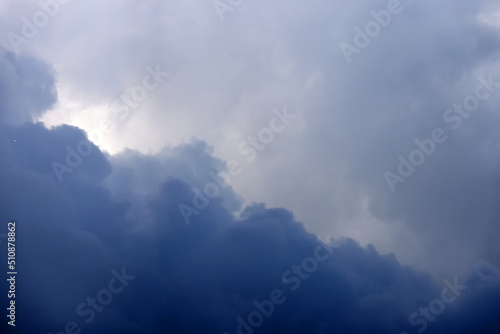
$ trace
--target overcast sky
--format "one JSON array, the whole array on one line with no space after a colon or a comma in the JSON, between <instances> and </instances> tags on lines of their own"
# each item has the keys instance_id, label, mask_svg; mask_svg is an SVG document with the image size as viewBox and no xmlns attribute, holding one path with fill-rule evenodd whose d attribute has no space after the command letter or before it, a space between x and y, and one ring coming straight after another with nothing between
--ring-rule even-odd
<instances>
[{"instance_id":1,"label":"overcast sky","mask_svg":"<svg viewBox=\"0 0 500 334\"><path fill-rule=\"evenodd\" d=\"M424 0L338 1L156 0L133 1L4 0L0 4L0 225L6 234L8 221L17 221L18 268L17 327L23 333L203 333L457 333L499 333L500 286L500 4L492 0ZM272 314L251 319L259 301L270 300L276 291ZM93 319L86 297L114 296L110 303L94 309ZM109 281L122 282L125 271L136 278L124 281L123 290L106 296L102 289L116 290ZM311 265L308 278L290 268ZM7 262L6 239L0 239L2 262ZM430 317L420 314L419 307L430 307ZM5 320L1 326L15 333Z\"/></svg>"}]
</instances>

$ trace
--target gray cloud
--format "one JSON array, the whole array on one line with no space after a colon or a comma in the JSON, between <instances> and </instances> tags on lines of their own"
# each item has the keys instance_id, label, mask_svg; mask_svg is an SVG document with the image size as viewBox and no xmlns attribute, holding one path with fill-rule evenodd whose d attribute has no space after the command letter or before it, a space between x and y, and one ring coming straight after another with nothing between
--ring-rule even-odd
<instances>
[{"instance_id":1,"label":"gray cloud","mask_svg":"<svg viewBox=\"0 0 500 334\"><path fill-rule=\"evenodd\" d=\"M475 92L480 76L500 81L497 68L499 29L492 23L499 8L494 1L463 2L402 1L403 10L348 64L338 45L342 42L352 43L356 26L363 28L390 1L331 2L243 2L221 22L212 5L181 1L155 1L96 4L71 2L24 48L50 61L57 72L59 104L52 70L44 63L22 54L3 52L0 58L0 118L2 126L2 181L10 191L2 193L1 217L26 222L26 258L41 264L24 267L32 279L40 274L43 289L22 287L34 301L31 311L37 311L40 327L53 331L75 316L74 307L107 284L111 269L129 268L138 279L110 305L111 320L93 324L95 330L124 332L165 328L180 332L210 330L234 332L236 317L249 315L254 298L268 298L270 290L280 287L280 273L310 254L316 241L297 221L321 238L348 236L357 239L363 247L347 240L337 256L314 274L315 286L299 290L261 330L345 331L364 332L394 332L408 329L408 316L440 295L441 288L417 270L427 270L440 282L467 271L479 261L465 280L470 289L425 331L496 332L494 317L484 308L497 306L498 230L498 93L493 94L455 130L442 118L446 110ZM39 123L20 126L34 118L53 123L71 123L89 130L107 115L108 105L144 77L144 67L160 64L174 75L132 113L130 119L104 143L117 150L130 148L113 156L97 148L58 185L50 162L64 161L67 145L74 147L87 137L79 128L65 125L48 130ZM178 204L191 202L196 190L210 181L210 172L225 170L228 160L243 158L236 152L239 143L268 124L272 109L286 104L298 118L237 177L187 227L179 213ZM443 128L448 139L392 193L384 178L384 171L396 172L399 155L406 157L417 148L413 140L429 138L434 128ZM40 9L36 4L13 4L3 13L2 31L19 31L22 22L16 19ZM51 310L43 306L59 285L68 298L58 298ZM370 244L419 269L410 269L364 245ZM150 304L136 314L131 305L144 293ZM42 249L65 250L55 263ZM256 201L293 210L273 209L248 204ZM49 282L51 271L69 278ZM177 310L167 305L169 300L182 300ZM320 296L329 296L336 301L332 305Z\"/></svg>"},{"instance_id":2,"label":"gray cloud","mask_svg":"<svg viewBox=\"0 0 500 334\"><path fill-rule=\"evenodd\" d=\"M0 70L2 74L0 84L2 87L2 95L0 98L0 120L1 124L8 124L17 125L27 122L32 122L33 119L38 117L57 101L57 93L55 87L55 82L51 68L46 64L39 60L25 55L18 56L0 47Z\"/></svg>"}]
</instances>

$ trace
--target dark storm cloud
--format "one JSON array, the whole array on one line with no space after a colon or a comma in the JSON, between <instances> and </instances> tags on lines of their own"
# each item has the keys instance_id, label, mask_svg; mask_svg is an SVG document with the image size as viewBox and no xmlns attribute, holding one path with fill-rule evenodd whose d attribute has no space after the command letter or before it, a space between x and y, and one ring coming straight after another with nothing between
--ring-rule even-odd
<instances>
[{"instance_id":1,"label":"dark storm cloud","mask_svg":"<svg viewBox=\"0 0 500 334\"><path fill-rule=\"evenodd\" d=\"M492 76L498 82L499 31L497 23L498 0L399 1L401 8L360 53L352 55L352 62L348 64L339 46L342 42L353 43L358 26L362 30L396 0L332 1L225 1L235 9L224 14L225 19L220 21L212 1L201 3L190 1L170 0L164 1L70 2L26 47L39 51L59 68L62 107L47 116L47 123L63 119L91 128L91 119L101 120L102 109L93 107L107 104L141 81L145 67L161 63L175 74L131 114L127 124L105 139L105 146L117 150L127 146L156 152L165 143L180 142L193 134L215 147L216 156L232 159L239 141L260 129L268 119L268 111L276 105L287 104L297 112L297 120L282 138L266 149L234 184L245 199L260 201L289 208L313 231L322 237L341 233L356 238L363 244L371 242L384 251L395 251L400 260L449 276L483 258L498 266L498 193L498 115L496 111L500 96L496 93L455 131L442 118L444 112L473 92L480 77ZM132 199L128 216L141 215L145 204L142 195L156 183L155 175L172 175L184 181L192 168L176 171L157 161L145 185L138 184L127 163L118 164L111 161L115 170L109 182L114 198ZM426 139L437 126L447 130L448 138L404 184L398 183L396 193L392 194L384 178L384 171L396 172L399 154L407 157L415 148L414 139ZM29 6L10 0L0 25L7 31L19 32L23 16L31 17L40 7L35 3ZM134 173L148 173L142 166L151 158L133 153L118 159L140 159ZM130 187L140 192L125 190L127 177L121 174L130 174ZM83 165L63 178L86 172ZM187 181L200 190L201 185L193 180ZM222 195L227 205L232 197Z\"/></svg>"},{"instance_id":2,"label":"dark storm cloud","mask_svg":"<svg viewBox=\"0 0 500 334\"><path fill-rule=\"evenodd\" d=\"M37 125L27 125L21 129L9 131L7 136L2 136L2 155L11 163L0 170L3 183L0 217L4 220L15 218L18 224L19 272L23 273L18 282L18 328L26 332L59 332L69 321L75 321L83 331L94 333L199 333L235 333L242 319L249 323L248 316L257 309L254 303L269 300L271 291L281 290L285 299L283 303L274 305L274 311L255 332L268 333L321 332L390 333L409 328L408 316L440 295L440 290L428 276L401 265L391 255L381 256L372 247L361 248L353 240L344 240L325 261L318 264L318 269L304 277L305 270L284 274L313 254L319 243L315 236L306 232L289 211L282 209L267 209L262 205L249 206L238 219L222 205L222 201L212 201L209 207L189 225L185 224L176 205L193 197L193 188L189 183L167 176L154 193L145 200L147 209L142 217L126 218L131 202L116 202L102 182L103 176L109 173L108 164L94 163L75 171L73 182L59 184L49 169L38 169L45 161L36 160L37 145L52 137L55 146L62 147L67 140L77 142L83 134L75 129L65 136L58 136L57 129L49 131ZM441 333L438 328L455 328L457 320L463 326L492 328L496 320L488 309L500 306L498 271L484 264L467 281L468 289L450 309L455 312L453 317L442 316L428 326L427 333ZM93 311L86 303L87 297L95 297L109 285L113 269L121 273L124 267L124 274L135 276L102 312ZM208 160L202 153L199 162L190 152L196 149L196 143L178 150L172 158L174 165L183 152L187 158L180 164L189 169ZM19 150L5 149L12 135L25 143ZM93 176L77 172L85 169L93 170ZM54 157L59 150L45 150ZM322 250L320 255L324 258L328 251ZM482 312L475 308L479 302ZM130 163L130 170L134 170L134 163Z\"/></svg>"},{"instance_id":3,"label":"dark storm cloud","mask_svg":"<svg viewBox=\"0 0 500 334\"><path fill-rule=\"evenodd\" d=\"M57 94L55 88L55 82L52 71L46 64L37 59L24 55L19 56L6 50L0 46L0 85L1 89L0 104L0 124L21 124L25 122L31 122L33 118L38 116L49 107L53 105L57 99Z\"/></svg>"},{"instance_id":4,"label":"dark storm cloud","mask_svg":"<svg viewBox=\"0 0 500 334\"><path fill-rule=\"evenodd\" d=\"M153 333L395 333L426 328L425 333L497 333L500 323L494 312L500 305L500 274L497 269L485 263L476 266L465 279L451 279L443 286L435 284L429 275L401 265L393 255L381 255L371 246L364 248L348 238L324 247L315 235L308 233L290 211L280 208L268 209L262 204L252 204L237 214L239 200L229 187L186 226L177 205L192 200L195 188L205 183L210 172L224 170L225 164L211 155L210 147L199 141L167 149L158 155L146 156L130 151L111 159L94 146L92 151L63 183L59 183L51 167L51 161L64 159L66 145L75 145L86 137L83 131L67 125L48 130L40 124L27 124L19 127L3 126L0 135L0 221L17 220L18 271L16 331L22 333ZM447 308L443 313L428 319L421 315L443 305ZM44 102L35 102L36 110L44 110ZM12 332L3 319L2 330ZM7 291L6 281L2 281L0 289ZM414 325L407 320L413 316Z\"/></svg>"},{"instance_id":5,"label":"dark storm cloud","mask_svg":"<svg viewBox=\"0 0 500 334\"><path fill-rule=\"evenodd\" d=\"M137 215L144 208L145 200L158 191L158 183L168 178L174 177L189 183L196 190L202 192L206 184L214 182L222 183L218 200L222 199L225 206L232 212L241 209L241 198L226 184L218 176L218 172L227 168L225 161L212 157L213 149L204 142L193 138L189 143L173 147L166 147L160 152L154 156L144 155L134 151L128 150L120 154L112 156L110 160L114 167L112 175L106 181L116 198L130 200L134 206L133 210ZM192 198L185 202L192 204Z\"/></svg>"}]
</instances>

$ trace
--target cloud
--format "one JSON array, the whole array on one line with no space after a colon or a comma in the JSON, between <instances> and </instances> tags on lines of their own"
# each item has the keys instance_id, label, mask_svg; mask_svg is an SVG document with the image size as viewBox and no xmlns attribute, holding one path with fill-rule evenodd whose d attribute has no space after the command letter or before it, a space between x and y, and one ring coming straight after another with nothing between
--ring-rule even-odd
<instances>
[{"instance_id":1,"label":"cloud","mask_svg":"<svg viewBox=\"0 0 500 334\"><path fill-rule=\"evenodd\" d=\"M0 47L0 85L2 88L0 99L0 124L8 124L17 125L27 122L32 122L33 119L37 118L57 101L57 93L55 87L55 81L52 70L48 65L41 61L32 57L25 55L17 55Z\"/></svg>"},{"instance_id":2,"label":"cloud","mask_svg":"<svg viewBox=\"0 0 500 334\"><path fill-rule=\"evenodd\" d=\"M93 146L92 153L60 183L51 168L51 161L65 159L65 146L74 146L86 138L82 130L67 125L49 129L39 123L26 123L20 126L3 125L0 134L0 221L15 220L17 237L16 330L25 333L89 332L94 333L225 333L250 332L256 320L249 319L268 300L280 300L269 317L261 316L263 323L254 329L255 333L398 333L404 330L415 331L417 327L409 323L410 314L441 296L442 287L434 282L430 275L400 264L393 254L381 255L371 246L361 247L352 239L329 240L330 251L294 217L293 213L283 208L267 208L265 204L252 204L241 210L241 201L229 186L187 225L178 209L178 204L192 200L195 188L207 182L210 172L225 170L225 162L214 157L210 146L199 140L167 148L158 154L146 155L130 151L111 157ZM472 329L487 333L496 333L500 324L493 310L500 306L500 271L488 263L476 265L459 283L467 286L438 318L427 323L426 333L470 333ZM52 92L42 89L43 81L33 88L48 95L33 99L34 110L43 111ZM13 329L3 321L0 325L4 331ZM271 297L276 290L282 291L279 299ZM3 279L0 289L7 291L7 283ZM30 99L30 92L22 92L25 99ZM1 95L16 100L17 96L5 95ZM16 79L6 83L15 86ZM1 261L7 261L3 251Z\"/></svg>"}]
</instances>

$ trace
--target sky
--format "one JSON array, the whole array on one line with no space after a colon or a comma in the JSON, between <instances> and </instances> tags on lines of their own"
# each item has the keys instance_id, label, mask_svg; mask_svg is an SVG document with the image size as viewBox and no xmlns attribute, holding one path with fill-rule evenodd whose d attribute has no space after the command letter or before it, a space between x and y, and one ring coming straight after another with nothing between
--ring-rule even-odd
<instances>
[{"instance_id":1,"label":"sky","mask_svg":"<svg viewBox=\"0 0 500 334\"><path fill-rule=\"evenodd\" d=\"M500 334L500 113L500 4L492 0L371 0L346 1L146 0L142 1L4 0L0 4L0 247L2 310L1 333L106 333L218 333L222 334L297 333L430 333ZM14 249L16 274L7 266Z\"/></svg>"}]
</instances>

